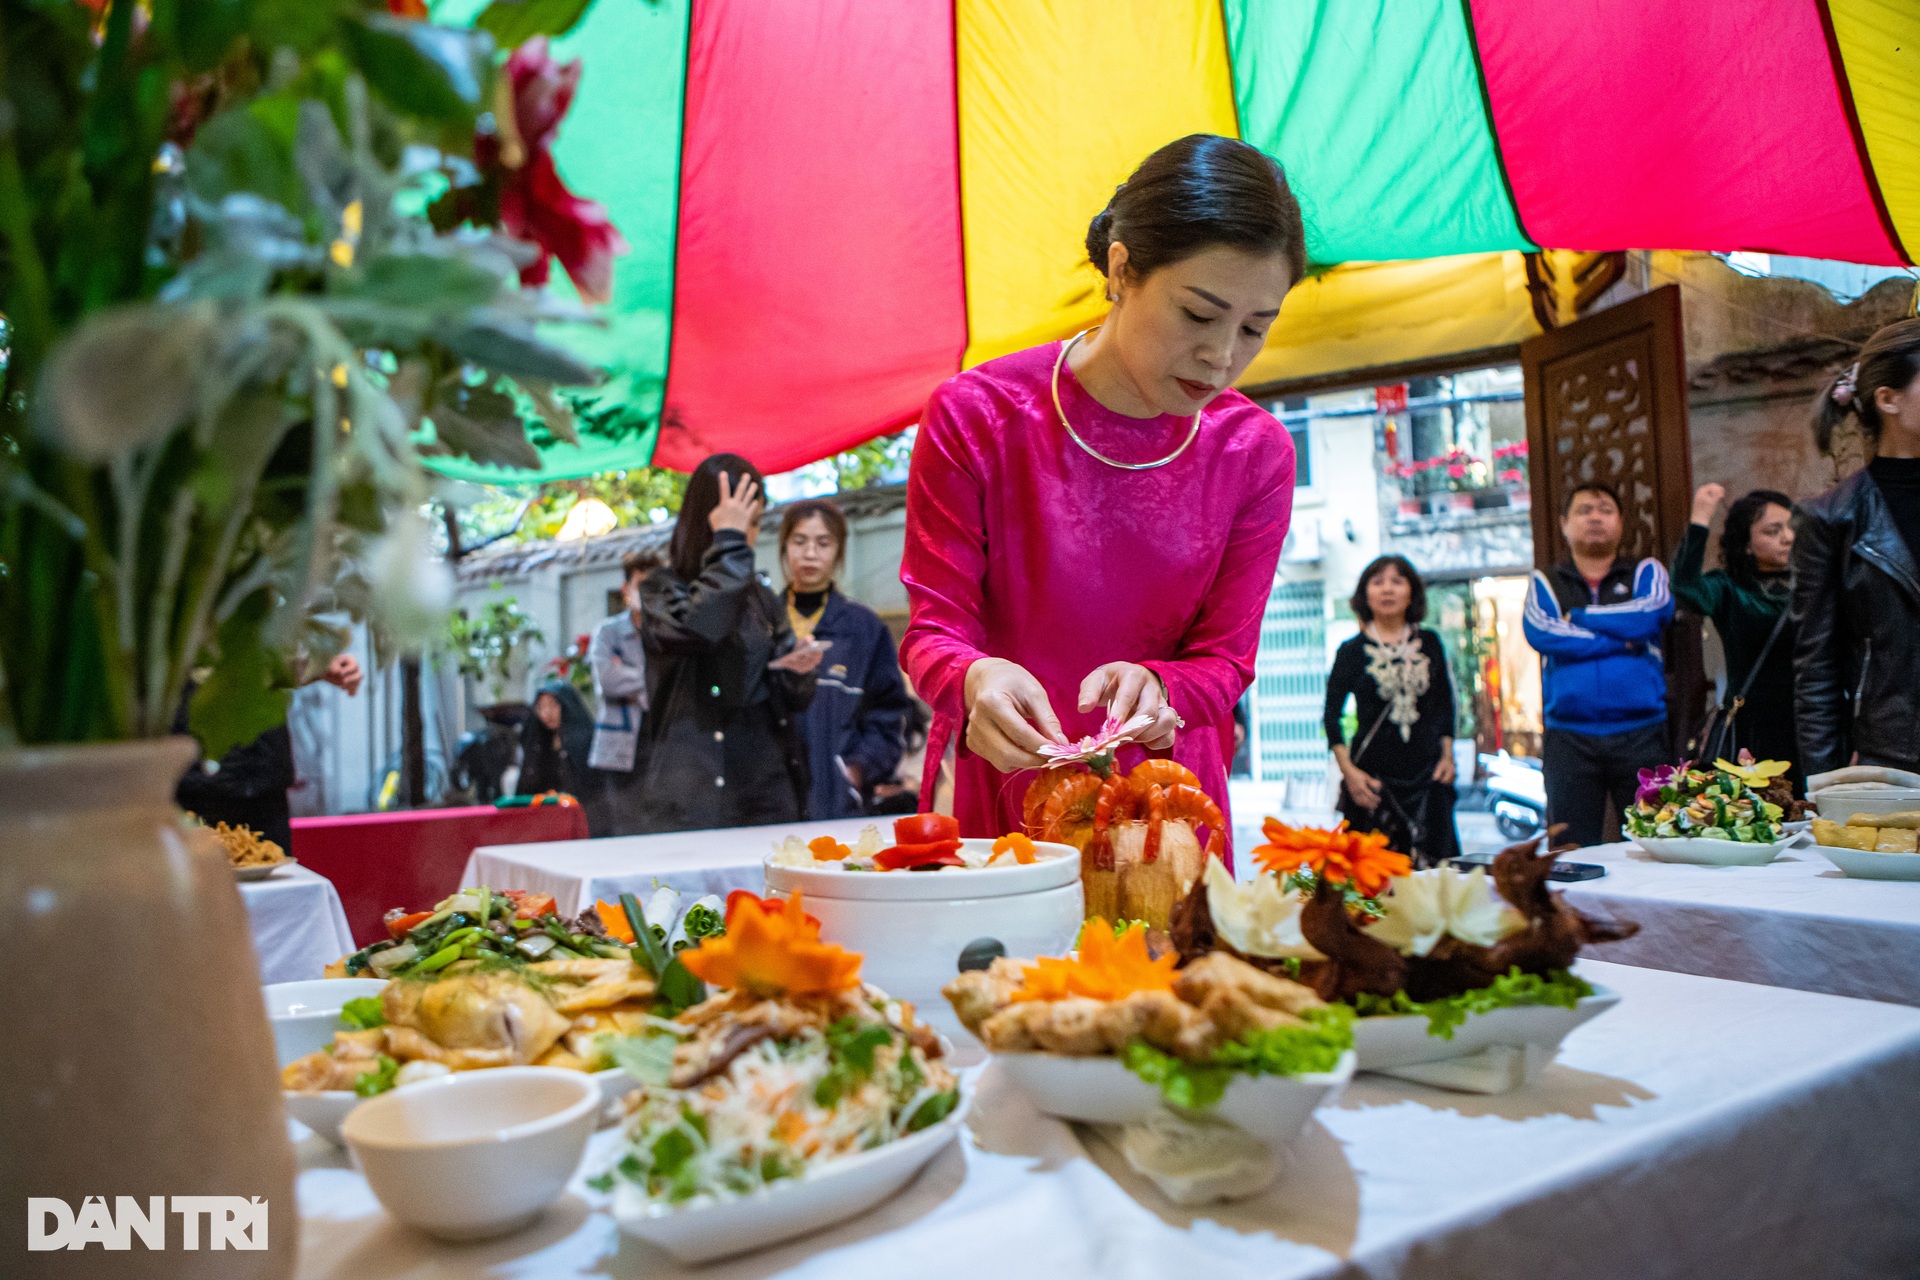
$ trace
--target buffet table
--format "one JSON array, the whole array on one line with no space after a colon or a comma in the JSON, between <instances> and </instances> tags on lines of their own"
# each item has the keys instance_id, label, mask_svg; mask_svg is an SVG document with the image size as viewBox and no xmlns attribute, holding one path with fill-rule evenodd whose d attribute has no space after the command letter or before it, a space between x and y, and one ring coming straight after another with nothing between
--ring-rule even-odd
<instances>
[{"instance_id":1,"label":"buffet table","mask_svg":"<svg viewBox=\"0 0 1920 1280\"><path fill-rule=\"evenodd\" d=\"M238 884L249 917L263 984L320 979L327 964L357 949L339 895L330 881L299 865L278 868L268 879Z\"/></svg>"},{"instance_id":2,"label":"buffet table","mask_svg":"<svg viewBox=\"0 0 1920 1280\"><path fill-rule=\"evenodd\" d=\"M616 902L621 893L632 892L644 899L657 883L691 897L711 893L723 897L735 888L764 893L763 861L776 841L795 834L806 842L824 834L849 843L868 825L886 826L884 821L863 817L842 820L495 846L475 850L460 877L459 886L486 885L495 889L516 889L553 895L559 914L572 917L598 899Z\"/></svg>"},{"instance_id":3,"label":"buffet table","mask_svg":"<svg viewBox=\"0 0 1920 1280\"><path fill-rule=\"evenodd\" d=\"M1846 878L1811 845L1790 850L1770 864L1756 867L1705 867L1657 862L1632 843L1583 848L1568 859L1605 865L1608 875L1598 880L1553 886L1582 910L1639 922L1642 931L1632 939L1588 949L1597 958L1658 969L1920 1006L1920 883Z\"/></svg>"},{"instance_id":4,"label":"buffet table","mask_svg":"<svg viewBox=\"0 0 1920 1280\"><path fill-rule=\"evenodd\" d=\"M333 882L340 894L354 938L363 946L384 937L383 915L389 908L428 908L459 888L461 871L475 847L502 843L585 839L588 830L584 812L578 805L500 808L481 806L300 818L292 820L293 857Z\"/></svg>"},{"instance_id":5,"label":"buffet table","mask_svg":"<svg viewBox=\"0 0 1920 1280\"><path fill-rule=\"evenodd\" d=\"M1591 961L1580 971L1623 994L1621 1006L1574 1032L1540 1081L1506 1097L1466 1096L1373 1076L1356 1079L1339 1105L1317 1112L1280 1184L1255 1200L1201 1210L1177 1209L1145 1184L1097 1137L1037 1114L990 1066L980 1073L968 1134L898 1197L865 1216L816 1235L690 1272L704 1277L1026 1276L1385 1277L1621 1277L1725 1275L1750 1279L1903 1274L1920 1248L1920 1219L1909 1203L1920 1169L1920 1011ZM300 1142L301 1276L314 1280L368 1277L650 1277L681 1272L669 1257L620 1234L599 1196L580 1181L535 1226L501 1240L457 1247L437 1244L390 1221L342 1154L309 1135ZM606 1161L618 1135L596 1135L583 1173Z\"/></svg>"}]
</instances>

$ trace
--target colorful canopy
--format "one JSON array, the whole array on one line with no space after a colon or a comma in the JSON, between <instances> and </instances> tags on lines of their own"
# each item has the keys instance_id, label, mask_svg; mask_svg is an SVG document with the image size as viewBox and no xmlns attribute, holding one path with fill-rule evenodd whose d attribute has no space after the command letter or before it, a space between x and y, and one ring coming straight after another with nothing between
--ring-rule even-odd
<instances>
[{"instance_id":1,"label":"colorful canopy","mask_svg":"<svg viewBox=\"0 0 1920 1280\"><path fill-rule=\"evenodd\" d=\"M1751 250L1879 264L1907 264L1920 246L1920 6L1908 0L1288 0L600 0L556 54L585 59L584 81L555 151L568 185L605 203L633 250L617 264L610 326L580 343L617 374L606 395L659 420L545 450L548 478L647 462L686 469L715 449L740 451L769 471L794 467L912 423L932 387L961 368L1096 323L1104 296L1082 248L1087 222L1136 163L1161 143L1197 130L1245 137L1285 165L1308 217L1310 255L1319 264L1491 255L1405 277L1411 282L1499 277L1499 251L1535 248ZM1297 309L1341 313L1324 288L1296 290L1280 328L1299 341ZM1289 377L1284 351L1268 351L1248 377ZM1381 295L1378 272L1356 297Z\"/></svg>"}]
</instances>

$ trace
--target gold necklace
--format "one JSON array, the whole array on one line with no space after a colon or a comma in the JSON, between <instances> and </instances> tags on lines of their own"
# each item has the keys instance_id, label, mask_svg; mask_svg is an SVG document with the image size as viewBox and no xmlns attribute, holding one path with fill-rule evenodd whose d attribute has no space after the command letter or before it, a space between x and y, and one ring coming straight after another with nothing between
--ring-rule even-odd
<instances>
[{"instance_id":1,"label":"gold necklace","mask_svg":"<svg viewBox=\"0 0 1920 1280\"><path fill-rule=\"evenodd\" d=\"M1072 427L1064 412L1059 395L1059 378L1061 369L1074 345L1094 330L1090 329L1078 334L1063 345L1054 368L1051 383L1052 400L1060 423L1076 445L1093 458L1111 467L1132 471L1142 471L1162 467L1177 459L1192 443L1197 436L1200 423L1200 412L1195 413L1190 431L1183 441L1173 452L1158 460L1141 463L1126 463L1109 458L1085 442Z\"/></svg>"}]
</instances>

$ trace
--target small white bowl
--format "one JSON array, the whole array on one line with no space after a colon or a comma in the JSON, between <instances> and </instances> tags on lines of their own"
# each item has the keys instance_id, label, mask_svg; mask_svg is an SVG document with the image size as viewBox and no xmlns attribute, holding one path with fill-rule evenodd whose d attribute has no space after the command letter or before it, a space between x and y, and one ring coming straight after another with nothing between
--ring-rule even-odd
<instances>
[{"instance_id":1,"label":"small white bowl","mask_svg":"<svg viewBox=\"0 0 1920 1280\"><path fill-rule=\"evenodd\" d=\"M388 983L384 979L341 978L269 984L262 988L281 1066L331 1045L336 1031L347 1029L338 1016L346 1001L381 994Z\"/></svg>"},{"instance_id":2,"label":"small white bowl","mask_svg":"<svg viewBox=\"0 0 1920 1280\"><path fill-rule=\"evenodd\" d=\"M1811 796L1820 817L1845 824L1854 814L1879 816L1890 813L1920 810L1920 788L1857 784L1849 786L1844 784L1825 789Z\"/></svg>"},{"instance_id":3,"label":"small white bowl","mask_svg":"<svg viewBox=\"0 0 1920 1280\"><path fill-rule=\"evenodd\" d=\"M765 873L769 893L784 898L800 890L808 913L821 921L821 937L864 956L862 979L915 1006L918 1017L957 1043L973 1041L940 992L957 974L960 954L969 944L985 939L998 940L1009 956L1060 955L1071 947L1085 917L1078 852L1063 844L1038 843L1036 863L933 871L847 871L832 863L800 868L767 863ZM962 841L969 851L987 851L993 842L984 838Z\"/></svg>"},{"instance_id":4,"label":"small white bowl","mask_svg":"<svg viewBox=\"0 0 1920 1280\"><path fill-rule=\"evenodd\" d=\"M512 1232L530 1224L560 1195L579 1164L603 1103L600 1086L588 1074L559 1068L507 1067L458 1073L392 1091L363 1102L347 1114L341 1132L375 1195L393 1217L439 1238L458 1241L484 1239Z\"/></svg>"},{"instance_id":5,"label":"small white bowl","mask_svg":"<svg viewBox=\"0 0 1920 1280\"><path fill-rule=\"evenodd\" d=\"M993 1053L990 1061L1012 1079L1044 1114L1093 1124L1129 1124L1144 1121L1164 1105L1160 1088L1141 1079L1112 1055L1078 1057L1038 1052ZM1291 1076L1235 1075L1219 1102L1199 1113L1228 1121L1269 1146L1281 1149L1297 1137L1315 1108L1335 1102L1356 1069L1356 1053L1348 1049L1332 1071Z\"/></svg>"},{"instance_id":6,"label":"small white bowl","mask_svg":"<svg viewBox=\"0 0 1920 1280\"><path fill-rule=\"evenodd\" d=\"M961 1104L943 1120L920 1131L868 1151L834 1160L801 1178L778 1181L750 1195L732 1199L701 1198L679 1205L652 1202L632 1182L622 1179L615 1191L614 1216L621 1230L655 1244L684 1263L697 1264L753 1250L828 1227L867 1211L905 1186L960 1133L971 1095L963 1084Z\"/></svg>"},{"instance_id":7,"label":"small white bowl","mask_svg":"<svg viewBox=\"0 0 1920 1280\"><path fill-rule=\"evenodd\" d=\"M348 1113L365 1100L355 1093L348 1091L282 1092L287 1114L337 1147L346 1147L342 1132L342 1124Z\"/></svg>"}]
</instances>

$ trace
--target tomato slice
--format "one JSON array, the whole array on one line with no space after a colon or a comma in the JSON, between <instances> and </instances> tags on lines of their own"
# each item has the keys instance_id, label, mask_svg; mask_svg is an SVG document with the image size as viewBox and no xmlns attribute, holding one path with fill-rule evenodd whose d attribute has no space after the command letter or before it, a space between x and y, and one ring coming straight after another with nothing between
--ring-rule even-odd
<instances>
[{"instance_id":1,"label":"tomato slice","mask_svg":"<svg viewBox=\"0 0 1920 1280\"><path fill-rule=\"evenodd\" d=\"M401 908L395 908L385 913L384 922L391 937L396 940L404 938L407 933L431 917L435 913L431 911L408 912Z\"/></svg>"},{"instance_id":2,"label":"tomato slice","mask_svg":"<svg viewBox=\"0 0 1920 1280\"><path fill-rule=\"evenodd\" d=\"M537 920L543 915L556 912L556 900L550 895L543 895L526 894L517 901L515 915L519 919Z\"/></svg>"},{"instance_id":3,"label":"tomato slice","mask_svg":"<svg viewBox=\"0 0 1920 1280\"><path fill-rule=\"evenodd\" d=\"M875 859L876 866L883 870L894 870L928 866L965 866L964 860L957 855L962 843L957 837L951 839L912 843L902 843L882 851Z\"/></svg>"},{"instance_id":4,"label":"tomato slice","mask_svg":"<svg viewBox=\"0 0 1920 1280\"><path fill-rule=\"evenodd\" d=\"M901 845L930 843L958 839L960 835L958 820L949 815L928 813L913 815L896 819L893 828L896 844Z\"/></svg>"}]
</instances>

